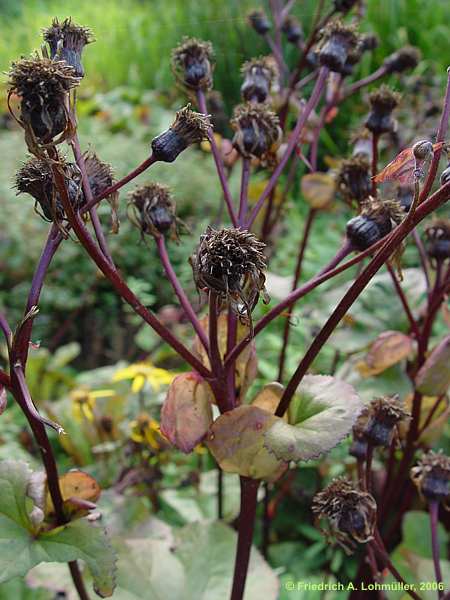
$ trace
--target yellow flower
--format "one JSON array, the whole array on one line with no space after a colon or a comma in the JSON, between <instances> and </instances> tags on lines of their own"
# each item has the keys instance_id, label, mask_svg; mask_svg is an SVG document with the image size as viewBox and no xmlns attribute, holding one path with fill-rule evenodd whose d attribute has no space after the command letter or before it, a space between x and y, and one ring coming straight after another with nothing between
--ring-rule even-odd
<instances>
[{"instance_id":1,"label":"yellow flower","mask_svg":"<svg viewBox=\"0 0 450 600\"><path fill-rule=\"evenodd\" d=\"M158 368L148 361L133 364L116 372L113 378L114 382L132 378L132 392L137 393L142 390L146 383L150 384L155 391L159 391L162 385L169 385L172 381L176 374L168 371L164 369Z\"/></svg>"},{"instance_id":2,"label":"yellow flower","mask_svg":"<svg viewBox=\"0 0 450 600\"><path fill-rule=\"evenodd\" d=\"M130 438L135 442L141 444L146 444L156 451L160 449L160 444L161 436L159 423L154 419L150 417L147 413L142 413L134 420L129 423L130 431Z\"/></svg>"},{"instance_id":3,"label":"yellow flower","mask_svg":"<svg viewBox=\"0 0 450 600\"><path fill-rule=\"evenodd\" d=\"M94 410L97 398L106 398L115 396L116 392L110 389L91 391L87 388L79 388L71 392L70 395L72 402L72 410L74 418L79 421L87 420L92 423L95 419Z\"/></svg>"}]
</instances>

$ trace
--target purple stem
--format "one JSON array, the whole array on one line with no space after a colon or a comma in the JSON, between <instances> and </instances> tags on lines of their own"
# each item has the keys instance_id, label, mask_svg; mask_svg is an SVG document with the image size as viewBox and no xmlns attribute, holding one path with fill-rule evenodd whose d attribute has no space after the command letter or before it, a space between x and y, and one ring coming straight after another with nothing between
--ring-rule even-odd
<instances>
[{"instance_id":1,"label":"purple stem","mask_svg":"<svg viewBox=\"0 0 450 600\"><path fill-rule=\"evenodd\" d=\"M439 503L437 500L429 501L429 508L430 522L432 546L432 551L435 574L437 583L442 585L443 579L442 572L440 563L438 531L439 509ZM438 590L438 598L442 599L444 595L444 590Z\"/></svg>"},{"instance_id":2,"label":"purple stem","mask_svg":"<svg viewBox=\"0 0 450 600\"><path fill-rule=\"evenodd\" d=\"M420 260L426 283L426 288L429 292L430 288L429 261L423 244L418 231L414 228L412 235L414 242L418 250Z\"/></svg>"},{"instance_id":3,"label":"purple stem","mask_svg":"<svg viewBox=\"0 0 450 600\"><path fill-rule=\"evenodd\" d=\"M155 237L157 247L163 267L184 311L206 351L209 352L209 347L207 335L202 328L195 312L184 291L179 282L168 255L164 236L162 235Z\"/></svg>"},{"instance_id":4,"label":"purple stem","mask_svg":"<svg viewBox=\"0 0 450 600\"><path fill-rule=\"evenodd\" d=\"M12 336L12 332L9 325L5 315L4 314L0 312L0 328L2 331L9 347L11 340Z\"/></svg>"},{"instance_id":5,"label":"purple stem","mask_svg":"<svg viewBox=\"0 0 450 600\"><path fill-rule=\"evenodd\" d=\"M250 159L246 158L242 158L242 174L241 178L240 199L239 207L238 224L240 228L244 228L247 213L248 205L248 187L250 175L250 170L251 164Z\"/></svg>"},{"instance_id":6,"label":"purple stem","mask_svg":"<svg viewBox=\"0 0 450 600\"><path fill-rule=\"evenodd\" d=\"M208 137L211 145L211 149L224 197L228 212L232 223L235 228L238 224L237 219L233 206L233 201L226 176L223 162L211 127L208 129ZM200 112L207 115L207 110L205 94L202 90L197 90L197 100Z\"/></svg>"},{"instance_id":7,"label":"purple stem","mask_svg":"<svg viewBox=\"0 0 450 600\"><path fill-rule=\"evenodd\" d=\"M81 150L79 140L77 134L75 133L72 139L71 144L74 157L82 176L82 186L85 198L88 204L92 204L94 200L88 176L86 169L84 157ZM95 206L92 206L89 210L90 217L99 246L105 256L112 266L114 266L114 262L110 253L97 211Z\"/></svg>"},{"instance_id":8,"label":"purple stem","mask_svg":"<svg viewBox=\"0 0 450 600\"><path fill-rule=\"evenodd\" d=\"M341 101L347 98L363 87L364 87L376 81L385 76L387 72L385 67L382 65L375 71L371 74L361 80L357 81L343 89L340 97Z\"/></svg>"},{"instance_id":9,"label":"purple stem","mask_svg":"<svg viewBox=\"0 0 450 600\"><path fill-rule=\"evenodd\" d=\"M395 289L400 300L406 315L409 321L411 330L414 334L417 340L420 336L420 333L418 325L413 315L406 296L403 290L395 272L392 266L387 262L387 268L393 282Z\"/></svg>"},{"instance_id":10,"label":"purple stem","mask_svg":"<svg viewBox=\"0 0 450 600\"><path fill-rule=\"evenodd\" d=\"M294 129L291 134L285 151L280 161L274 171L265 189L252 211L246 226L248 230L252 225L264 203L274 188L281 174L297 144L303 129L311 112L314 110L319 101L323 91L329 71L326 67L321 67L320 72L313 91L298 120Z\"/></svg>"}]
</instances>

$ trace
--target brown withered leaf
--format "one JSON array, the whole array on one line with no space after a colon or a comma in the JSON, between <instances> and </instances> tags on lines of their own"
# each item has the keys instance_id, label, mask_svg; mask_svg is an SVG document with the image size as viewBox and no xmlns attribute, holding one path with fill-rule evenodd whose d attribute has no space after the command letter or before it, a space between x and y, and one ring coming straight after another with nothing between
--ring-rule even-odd
<instances>
[{"instance_id":1,"label":"brown withered leaf","mask_svg":"<svg viewBox=\"0 0 450 600\"><path fill-rule=\"evenodd\" d=\"M417 374L416 379L416 384L417 390L423 394L431 396L437 396L445 394L450 385L450 335L447 335L432 351Z\"/></svg>"},{"instance_id":2,"label":"brown withered leaf","mask_svg":"<svg viewBox=\"0 0 450 600\"><path fill-rule=\"evenodd\" d=\"M413 182L413 175L416 165L416 159L415 159L412 146L403 150L379 173L372 179L377 183L381 183L394 180L403 185ZM433 152L440 149L444 146L444 142L433 144Z\"/></svg>"},{"instance_id":3,"label":"brown withered leaf","mask_svg":"<svg viewBox=\"0 0 450 600\"><path fill-rule=\"evenodd\" d=\"M242 476L271 481L275 481L287 469L287 463L278 459L264 447L264 433L277 421L282 420L268 412L255 406L243 405L225 413L215 420L210 429L207 439L207 445L216 460L224 471L238 474Z\"/></svg>"},{"instance_id":4,"label":"brown withered leaf","mask_svg":"<svg viewBox=\"0 0 450 600\"><path fill-rule=\"evenodd\" d=\"M284 391L284 387L278 382L271 382L273 383L266 384L256 395L251 404L274 415ZM287 420L287 412L282 419Z\"/></svg>"},{"instance_id":5,"label":"brown withered leaf","mask_svg":"<svg viewBox=\"0 0 450 600\"><path fill-rule=\"evenodd\" d=\"M255 340L252 340L240 354L236 361L236 376L235 380L238 399L242 401L244 398L247 390L257 375L257 361ZM220 313L218 320L218 342L220 354L223 360L227 347L228 319L227 313ZM194 343L194 350L207 368L210 368L209 357L197 336ZM237 332L237 340L238 342L248 336L250 331L248 326L238 321ZM200 320L202 327L208 336L209 330L209 321L208 314Z\"/></svg>"},{"instance_id":6,"label":"brown withered leaf","mask_svg":"<svg viewBox=\"0 0 450 600\"><path fill-rule=\"evenodd\" d=\"M332 176L327 173L315 172L304 175L301 180L301 192L307 203L314 209L325 209L329 207L335 196L335 182Z\"/></svg>"},{"instance_id":7,"label":"brown withered leaf","mask_svg":"<svg viewBox=\"0 0 450 600\"><path fill-rule=\"evenodd\" d=\"M410 356L414 350L413 340L408 336L398 331L385 331L380 334L371 345L365 359L356 365L359 372L363 377L369 377L381 373L387 369Z\"/></svg>"},{"instance_id":8,"label":"brown withered leaf","mask_svg":"<svg viewBox=\"0 0 450 600\"><path fill-rule=\"evenodd\" d=\"M209 385L198 373L190 372L177 376L170 385L161 410L161 431L171 443L184 453L190 453L204 438L212 421L212 407L213 395Z\"/></svg>"},{"instance_id":9,"label":"brown withered leaf","mask_svg":"<svg viewBox=\"0 0 450 600\"><path fill-rule=\"evenodd\" d=\"M95 507L95 503L101 495L101 488L95 479L85 472L78 470L74 470L62 475L59 479L59 483L66 513L73 514L77 513L79 517ZM54 506L50 494L47 489L45 505L45 514L49 515L54 513Z\"/></svg>"}]
</instances>

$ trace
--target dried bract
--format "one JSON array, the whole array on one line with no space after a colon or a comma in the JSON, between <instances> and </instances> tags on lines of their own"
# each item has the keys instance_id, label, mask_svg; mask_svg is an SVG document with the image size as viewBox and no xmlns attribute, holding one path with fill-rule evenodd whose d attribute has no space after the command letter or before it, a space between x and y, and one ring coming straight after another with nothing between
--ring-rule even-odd
<instances>
[{"instance_id":1,"label":"dried bract","mask_svg":"<svg viewBox=\"0 0 450 600\"><path fill-rule=\"evenodd\" d=\"M330 530L325 532L327 536L334 537L337 543L349 554L354 551L358 543L366 543L373 539L376 524L377 506L375 500L370 494L356 489L352 483L344 478L336 478L325 489L314 496L312 510L319 519L327 519L330 525Z\"/></svg>"},{"instance_id":2,"label":"dried bract","mask_svg":"<svg viewBox=\"0 0 450 600\"><path fill-rule=\"evenodd\" d=\"M216 230L208 226L206 233L201 236L199 245L196 252L191 259L195 282L199 290L209 290L219 295L222 301L228 303L233 310L240 315L247 315L249 320L251 313L257 304L260 294L265 294L265 280L266 258L263 252L265 244L259 241L254 234L247 231L233 228Z\"/></svg>"},{"instance_id":3,"label":"dried bract","mask_svg":"<svg viewBox=\"0 0 450 600\"><path fill-rule=\"evenodd\" d=\"M192 38L185 37L180 45L172 50L172 69L178 81L187 88L193 90L200 90L207 91L211 89L213 80L212 75L213 70L212 61L214 55L213 48L211 43Z\"/></svg>"},{"instance_id":4,"label":"dried bract","mask_svg":"<svg viewBox=\"0 0 450 600\"><path fill-rule=\"evenodd\" d=\"M176 113L176 117L174 122L169 129L154 138L151 144L154 158L159 161L168 162L173 162L181 152L191 145L207 139L208 135L208 131L211 126L207 115L195 112L190 109L190 105L188 105Z\"/></svg>"},{"instance_id":5,"label":"dried bract","mask_svg":"<svg viewBox=\"0 0 450 600\"><path fill-rule=\"evenodd\" d=\"M61 22L56 18L52 21L51 26L43 30L43 38L48 43L50 50L50 57L53 59L63 60L74 68L75 75L81 79L84 75L84 69L81 60L82 52L85 46L94 41L91 30L88 28L76 25L70 17Z\"/></svg>"}]
</instances>

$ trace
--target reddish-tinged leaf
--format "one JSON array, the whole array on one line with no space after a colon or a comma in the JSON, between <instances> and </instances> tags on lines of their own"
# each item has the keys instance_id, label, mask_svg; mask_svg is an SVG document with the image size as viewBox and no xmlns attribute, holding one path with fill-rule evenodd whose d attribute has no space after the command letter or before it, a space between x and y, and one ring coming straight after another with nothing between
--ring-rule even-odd
<instances>
[{"instance_id":1,"label":"reddish-tinged leaf","mask_svg":"<svg viewBox=\"0 0 450 600\"><path fill-rule=\"evenodd\" d=\"M371 345L369 351L364 360L356 365L358 370L363 377L369 377L380 373L408 357L412 354L414 348L412 339L408 336L398 331L385 331L380 334Z\"/></svg>"},{"instance_id":2,"label":"reddish-tinged leaf","mask_svg":"<svg viewBox=\"0 0 450 600\"><path fill-rule=\"evenodd\" d=\"M62 475L59 479L59 483L66 510L72 514L81 511L89 510L95 507L95 502L99 499L101 492L101 488L95 479L85 472L78 470L74 470ZM54 513L53 503L49 493L47 490L45 511L46 515Z\"/></svg>"},{"instance_id":3,"label":"reddish-tinged leaf","mask_svg":"<svg viewBox=\"0 0 450 600\"><path fill-rule=\"evenodd\" d=\"M7 396L6 389L2 386L0 384L0 415L3 413L6 408L7 404Z\"/></svg>"},{"instance_id":4,"label":"reddish-tinged leaf","mask_svg":"<svg viewBox=\"0 0 450 600\"><path fill-rule=\"evenodd\" d=\"M211 389L208 383L197 373L192 372L179 375L171 383L161 411L161 431L173 445L185 453L190 453L204 438L212 421L212 402L213 398Z\"/></svg>"},{"instance_id":5,"label":"reddish-tinged leaf","mask_svg":"<svg viewBox=\"0 0 450 600\"><path fill-rule=\"evenodd\" d=\"M413 174L416 167L416 160L413 153L413 148L411 147L405 149L401 152L379 173L373 178L376 183L381 183L394 180L403 185L413 182ZM444 142L440 142L433 145L433 153L443 147Z\"/></svg>"}]
</instances>

